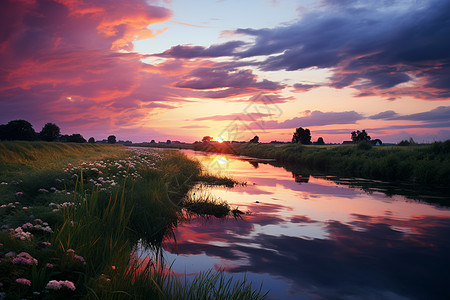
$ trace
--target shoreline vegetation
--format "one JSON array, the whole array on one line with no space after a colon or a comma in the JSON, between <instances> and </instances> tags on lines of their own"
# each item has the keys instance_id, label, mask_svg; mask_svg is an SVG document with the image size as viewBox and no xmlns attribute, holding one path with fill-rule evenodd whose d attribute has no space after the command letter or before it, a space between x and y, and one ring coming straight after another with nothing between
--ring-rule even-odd
<instances>
[{"instance_id":1,"label":"shoreline vegetation","mask_svg":"<svg viewBox=\"0 0 450 300\"><path fill-rule=\"evenodd\" d=\"M450 140L423 145L399 146L373 146L363 143L351 145L323 145L325 146L294 144L232 143L200 143L180 148L207 152L229 154L258 158L263 160L273 160L282 166L287 164L292 168L296 167L312 174L321 174L339 176L358 177L395 182L407 182L411 183L450 186Z\"/></svg>"},{"instance_id":2,"label":"shoreline vegetation","mask_svg":"<svg viewBox=\"0 0 450 300\"><path fill-rule=\"evenodd\" d=\"M234 210L226 203L205 195L201 189L194 198L192 188L202 184L217 184L229 187L237 183L232 178L218 178L204 173L198 162L189 159L181 153L172 151L162 152L143 148L129 149L123 146L111 145L34 142L0 142L0 298L11 299L31 298L36 299L74 298L94 299L262 299L266 295L260 286L255 288L246 278L235 279L221 272L211 271L198 274L193 278L173 273L164 261L160 245L166 237L173 236L173 229L190 213L204 215L236 217ZM148 257L139 257L137 253L144 248Z\"/></svg>"}]
</instances>

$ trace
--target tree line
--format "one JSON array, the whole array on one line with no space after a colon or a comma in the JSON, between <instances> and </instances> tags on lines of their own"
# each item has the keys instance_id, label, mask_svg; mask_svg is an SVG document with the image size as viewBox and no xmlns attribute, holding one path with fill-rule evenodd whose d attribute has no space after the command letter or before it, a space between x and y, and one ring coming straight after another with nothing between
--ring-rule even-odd
<instances>
[{"instance_id":1,"label":"tree line","mask_svg":"<svg viewBox=\"0 0 450 300\"><path fill-rule=\"evenodd\" d=\"M17 140L34 141L39 140L51 142L53 141L64 142L84 143L88 142L91 143L95 143L95 139L92 137L87 141L81 134L77 133L69 135L66 134L62 135L59 126L53 123L46 123L43 127L40 132L36 132L33 127L32 124L27 121L23 120L14 120L4 124L0 124L0 140ZM114 135L110 135L107 140L108 143L112 144L116 143L116 138Z\"/></svg>"},{"instance_id":2,"label":"tree line","mask_svg":"<svg viewBox=\"0 0 450 300\"><path fill-rule=\"evenodd\" d=\"M322 137L319 137L316 142L311 142L311 133L309 129L300 127L293 133L292 143L299 143L307 145L311 144L320 145L324 145L325 143ZM360 131L359 130L351 132L351 137L352 143L357 144L363 144L382 145L382 140L378 139L371 140L371 138L365 130Z\"/></svg>"}]
</instances>

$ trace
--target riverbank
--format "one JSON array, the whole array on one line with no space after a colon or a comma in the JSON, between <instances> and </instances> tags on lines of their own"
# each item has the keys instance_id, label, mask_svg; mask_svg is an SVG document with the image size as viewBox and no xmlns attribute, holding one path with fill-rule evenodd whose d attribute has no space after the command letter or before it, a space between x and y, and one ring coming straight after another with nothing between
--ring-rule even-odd
<instances>
[{"instance_id":1,"label":"riverbank","mask_svg":"<svg viewBox=\"0 0 450 300\"><path fill-rule=\"evenodd\" d=\"M171 235L174 227L183 219L183 201L187 193L196 182L210 177L204 175L198 162L193 161L178 152L157 152L142 148L129 150L124 147L111 145L69 144L38 142L0 142L0 217L1 221L0 242L0 297L48 299L52 298L119 299L123 298L144 299L196 299L205 295L212 298L259 299L263 297L261 290L253 289L250 282L225 279L222 273L208 272L199 274L191 283L181 279L171 272L160 255L160 246L164 238ZM133 253L138 244L152 250L152 256L143 259Z\"/></svg>"},{"instance_id":2,"label":"riverbank","mask_svg":"<svg viewBox=\"0 0 450 300\"><path fill-rule=\"evenodd\" d=\"M365 144L359 145L328 145L324 146L293 144L263 144L241 143L237 144L227 143L221 143L199 144L194 146L194 150L210 152L233 154L265 159L275 159L277 163L286 164L313 174L321 174L340 176L357 177L398 182L405 182L440 185L446 186L450 185L450 140L443 142L437 142L427 145L409 146L405 147L399 146L373 146Z\"/></svg>"}]
</instances>

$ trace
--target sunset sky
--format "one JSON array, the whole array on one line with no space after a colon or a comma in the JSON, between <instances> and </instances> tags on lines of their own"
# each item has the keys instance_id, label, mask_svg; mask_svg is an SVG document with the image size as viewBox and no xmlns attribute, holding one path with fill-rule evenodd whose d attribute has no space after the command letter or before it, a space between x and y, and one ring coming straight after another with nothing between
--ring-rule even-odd
<instances>
[{"instance_id":1,"label":"sunset sky","mask_svg":"<svg viewBox=\"0 0 450 300\"><path fill-rule=\"evenodd\" d=\"M56 123L64 134L80 133L86 138L103 139L112 134L120 139L134 142L176 140L193 142L207 135L235 140L248 140L257 134L263 142L290 140L296 127L310 128L313 142L320 136L328 143L339 143L350 138L351 131L366 129L371 137L394 143L412 137L419 143L450 139L450 0L385 0L375 1L341 0L191 0L144 1L139 0L0 0L0 125L16 119L28 120L37 132L48 122Z\"/></svg>"}]
</instances>

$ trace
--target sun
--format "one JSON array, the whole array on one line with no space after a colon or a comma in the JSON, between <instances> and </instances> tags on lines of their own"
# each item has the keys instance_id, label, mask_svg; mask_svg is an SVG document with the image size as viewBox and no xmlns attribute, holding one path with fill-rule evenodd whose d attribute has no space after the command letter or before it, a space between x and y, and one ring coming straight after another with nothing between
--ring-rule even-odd
<instances>
[{"instance_id":1,"label":"sun","mask_svg":"<svg viewBox=\"0 0 450 300\"><path fill-rule=\"evenodd\" d=\"M218 138L217 136L217 140L220 144L221 143L227 140L227 138L223 136L219 136Z\"/></svg>"}]
</instances>

